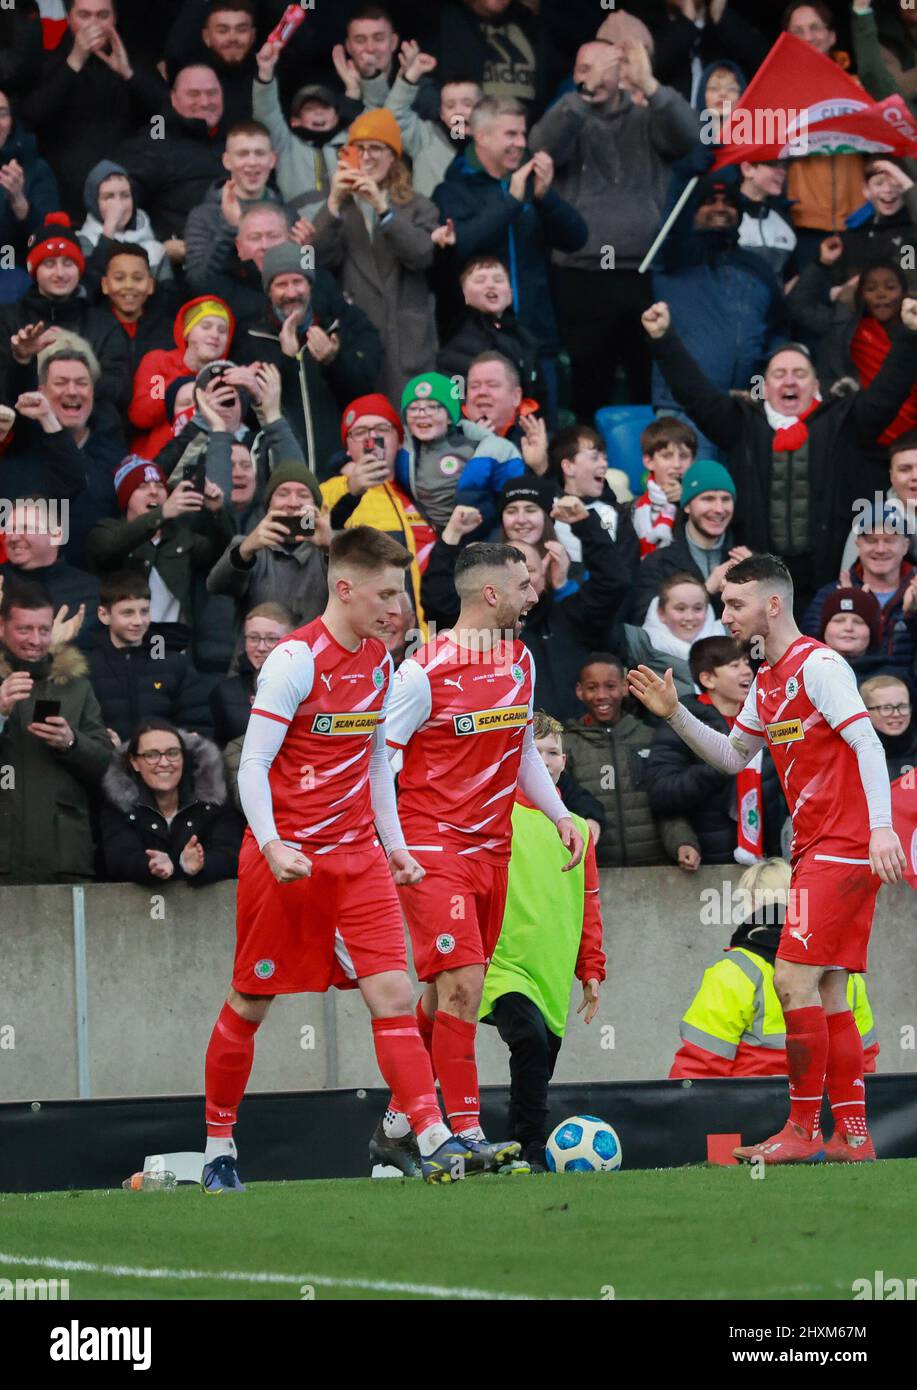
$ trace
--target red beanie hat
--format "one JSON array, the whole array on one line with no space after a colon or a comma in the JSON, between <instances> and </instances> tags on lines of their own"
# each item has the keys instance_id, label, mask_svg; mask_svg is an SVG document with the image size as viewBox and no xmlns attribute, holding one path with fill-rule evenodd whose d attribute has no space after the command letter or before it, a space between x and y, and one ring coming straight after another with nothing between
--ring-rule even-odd
<instances>
[{"instance_id":1,"label":"red beanie hat","mask_svg":"<svg viewBox=\"0 0 917 1390\"><path fill-rule=\"evenodd\" d=\"M402 420L386 397L380 393L369 393L353 400L344 410L341 425L341 438L345 449L348 434L360 417L367 415L378 415L391 422L397 431L399 442L403 442L404 432Z\"/></svg>"},{"instance_id":2,"label":"red beanie hat","mask_svg":"<svg viewBox=\"0 0 917 1390\"><path fill-rule=\"evenodd\" d=\"M868 651L876 648L880 644L882 629L882 610L874 594L863 588L847 588L839 587L830 593L823 603L820 620L819 640L823 641L826 628L833 617L848 612L854 613L866 623L870 630L870 641Z\"/></svg>"},{"instance_id":3,"label":"red beanie hat","mask_svg":"<svg viewBox=\"0 0 917 1390\"><path fill-rule=\"evenodd\" d=\"M85 257L81 246L67 214L63 212L48 213L42 226L30 236L28 241L26 265L29 274L34 278L38 266L46 259L62 256L69 258L78 265L81 277L85 269Z\"/></svg>"},{"instance_id":4,"label":"red beanie hat","mask_svg":"<svg viewBox=\"0 0 917 1390\"><path fill-rule=\"evenodd\" d=\"M125 456L114 475L114 483L118 504L122 511L126 513L131 496L144 483L155 481L167 486L167 477L160 465L135 454Z\"/></svg>"}]
</instances>

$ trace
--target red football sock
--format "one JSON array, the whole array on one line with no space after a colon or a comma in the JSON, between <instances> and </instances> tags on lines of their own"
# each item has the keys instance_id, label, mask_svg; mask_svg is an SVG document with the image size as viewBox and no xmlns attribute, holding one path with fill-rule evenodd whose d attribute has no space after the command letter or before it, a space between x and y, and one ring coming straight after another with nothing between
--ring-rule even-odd
<instances>
[{"instance_id":1,"label":"red football sock","mask_svg":"<svg viewBox=\"0 0 917 1390\"><path fill-rule=\"evenodd\" d=\"M254 1053L254 1035L260 1024L243 1018L226 1002L223 1007L214 1027L207 1050L205 1066L205 1091L206 1095L205 1116L208 1137L230 1138L237 1119L237 1110L244 1094L251 1070Z\"/></svg>"},{"instance_id":2,"label":"red football sock","mask_svg":"<svg viewBox=\"0 0 917 1390\"><path fill-rule=\"evenodd\" d=\"M820 1119L828 1051L828 1033L824 1009L820 1005L785 1011L787 1064L789 1077L790 1121L800 1126L813 1137L820 1128Z\"/></svg>"},{"instance_id":3,"label":"red football sock","mask_svg":"<svg viewBox=\"0 0 917 1390\"><path fill-rule=\"evenodd\" d=\"M828 1051L827 1066L827 1089L837 1132L844 1130L855 1137L865 1137L867 1133L865 1110L865 1092L862 1039L852 1012L848 1010L827 1016Z\"/></svg>"},{"instance_id":4,"label":"red football sock","mask_svg":"<svg viewBox=\"0 0 917 1390\"><path fill-rule=\"evenodd\" d=\"M433 1036L433 1054L435 1073L439 1080L445 1109L451 1127L455 1133L478 1126L480 1122L480 1109L475 1048L476 1025L437 1009L434 1021Z\"/></svg>"},{"instance_id":5,"label":"red football sock","mask_svg":"<svg viewBox=\"0 0 917 1390\"><path fill-rule=\"evenodd\" d=\"M429 1058L424 1048L413 1016L405 1015L391 1018L373 1018L372 1025L375 1049L379 1068L393 1095L399 1097L404 1111L408 1116L414 1134L418 1136L432 1124L443 1122Z\"/></svg>"},{"instance_id":6,"label":"red football sock","mask_svg":"<svg viewBox=\"0 0 917 1390\"><path fill-rule=\"evenodd\" d=\"M424 1009L422 997L418 1000L415 1012L415 1016L420 1037L426 1049L432 1065L432 1045L434 1025L433 1020L429 1018ZM401 1104L400 1099L393 1092L389 1104L389 1109L398 1113L405 1113L405 1107ZM434 1086L435 1084L435 1071L434 1073Z\"/></svg>"}]
</instances>

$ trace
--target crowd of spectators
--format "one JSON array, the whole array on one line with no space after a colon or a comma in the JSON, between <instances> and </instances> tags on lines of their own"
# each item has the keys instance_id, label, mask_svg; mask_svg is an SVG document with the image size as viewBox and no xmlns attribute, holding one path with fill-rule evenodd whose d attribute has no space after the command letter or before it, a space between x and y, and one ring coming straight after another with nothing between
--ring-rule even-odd
<instances>
[{"instance_id":1,"label":"crowd of spectators","mask_svg":"<svg viewBox=\"0 0 917 1390\"><path fill-rule=\"evenodd\" d=\"M280 638L324 609L329 540L350 525L378 526L410 550L401 621L388 640L395 662L457 615L453 568L469 541L502 537L523 552L537 598L521 632L536 661L538 707L565 725L564 797L591 824L600 866L752 863L785 849L787 809L766 753L743 785L710 769L628 697L625 670L636 662L673 675L696 716L725 732L739 713L755 669L721 624L721 593L731 565L756 550L778 553L792 570L802 631L836 648L853 667L894 778L917 765L917 168L903 158L848 153L712 168L724 120L784 29L851 72L876 101L898 91L917 115L917 14L909 0L640 0L609 8L575 0L399 0L314 6L285 45L268 37L287 8L281 0L18 0L0 23L0 884L93 879L200 884L234 876L243 827L235 773L259 669ZM648 271L639 266L692 177L699 179ZM737 805L753 796L759 831L751 851Z\"/></svg>"}]
</instances>

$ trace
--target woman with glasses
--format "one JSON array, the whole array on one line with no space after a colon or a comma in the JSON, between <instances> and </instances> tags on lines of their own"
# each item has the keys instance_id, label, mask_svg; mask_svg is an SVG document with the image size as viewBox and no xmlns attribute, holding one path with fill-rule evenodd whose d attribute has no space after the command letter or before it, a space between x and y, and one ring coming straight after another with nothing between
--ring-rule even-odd
<instances>
[{"instance_id":1,"label":"woman with glasses","mask_svg":"<svg viewBox=\"0 0 917 1390\"><path fill-rule=\"evenodd\" d=\"M388 108L365 110L349 128L347 150L352 151L352 164L340 157L326 204L315 218L313 243L318 263L338 273L345 293L364 312L382 336L384 348L382 391L397 400L407 381L435 360L437 349L433 296L426 275L433 265L436 246L447 233L439 230L441 217L433 201L414 192L402 152L402 139L398 124Z\"/></svg>"},{"instance_id":2,"label":"woman with glasses","mask_svg":"<svg viewBox=\"0 0 917 1390\"><path fill-rule=\"evenodd\" d=\"M284 606L274 602L266 602L257 605L250 610L244 621L242 642L227 674L216 683L210 695L210 705L214 723L216 743L222 748L232 740L244 735L252 705L258 675L267 657L280 640L296 626L294 618Z\"/></svg>"},{"instance_id":3,"label":"woman with glasses","mask_svg":"<svg viewBox=\"0 0 917 1390\"><path fill-rule=\"evenodd\" d=\"M150 719L141 723L124 749L117 753L104 779L100 829L105 867L109 880L150 884L180 880L194 886L235 877L244 826L240 815L229 802L219 751L211 741L178 729L164 719Z\"/></svg>"},{"instance_id":4,"label":"woman with glasses","mask_svg":"<svg viewBox=\"0 0 917 1390\"><path fill-rule=\"evenodd\" d=\"M917 726L914 721L912 696L907 684L896 676L879 674L861 682L859 690L873 725L884 748L889 776L891 782L917 767Z\"/></svg>"}]
</instances>

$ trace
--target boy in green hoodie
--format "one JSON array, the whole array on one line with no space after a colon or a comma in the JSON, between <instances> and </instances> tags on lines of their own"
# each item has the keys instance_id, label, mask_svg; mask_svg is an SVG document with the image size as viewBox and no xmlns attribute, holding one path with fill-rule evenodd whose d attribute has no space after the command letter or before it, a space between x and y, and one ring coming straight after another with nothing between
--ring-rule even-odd
<instances>
[{"instance_id":1,"label":"boy in green hoodie","mask_svg":"<svg viewBox=\"0 0 917 1390\"><path fill-rule=\"evenodd\" d=\"M605 976L598 874L594 848L586 822L577 816L573 818L588 847L579 866L568 874L558 874L565 854L549 821L518 790L512 814L513 834L505 914L500 937L485 978L479 1019L495 1026L510 1050L510 1135L522 1144L521 1157L534 1172L545 1172L545 1145L548 1134L548 1087L565 1032L574 975L583 983L583 998L578 1010L590 1024L598 1009L599 987ZM560 722L538 710L534 716L533 730L536 746L556 785L564 769L563 730Z\"/></svg>"}]
</instances>

